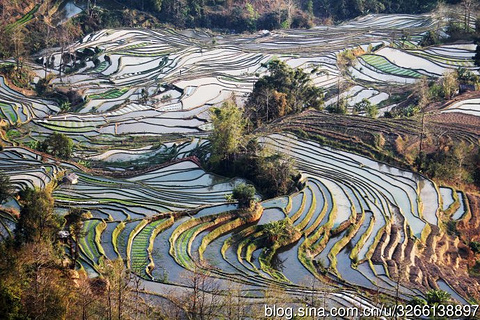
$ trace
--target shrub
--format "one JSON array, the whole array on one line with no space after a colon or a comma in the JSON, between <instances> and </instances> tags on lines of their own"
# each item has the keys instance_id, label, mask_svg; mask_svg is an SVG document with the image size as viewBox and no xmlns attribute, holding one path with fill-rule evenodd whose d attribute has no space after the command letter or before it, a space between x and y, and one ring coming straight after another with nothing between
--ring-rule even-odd
<instances>
[{"instance_id":1,"label":"shrub","mask_svg":"<svg viewBox=\"0 0 480 320\"><path fill-rule=\"evenodd\" d=\"M471 249L474 253L480 253L480 242L475 241L471 241L469 245Z\"/></svg>"},{"instance_id":2,"label":"shrub","mask_svg":"<svg viewBox=\"0 0 480 320\"><path fill-rule=\"evenodd\" d=\"M64 159L70 159L73 149L73 143L72 139L65 135L61 133L54 132L39 145L40 151L45 152L57 157Z\"/></svg>"},{"instance_id":3,"label":"shrub","mask_svg":"<svg viewBox=\"0 0 480 320\"><path fill-rule=\"evenodd\" d=\"M364 98L359 102L355 104L353 108L355 113L356 112L365 112L368 117L372 118L376 118L378 114L378 107L374 104L371 103L368 99Z\"/></svg>"},{"instance_id":4,"label":"shrub","mask_svg":"<svg viewBox=\"0 0 480 320\"><path fill-rule=\"evenodd\" d=\"M255 187L252 185L248 185L243 183L238 185L233 189L233 191L232 195L234 199L238 201L240 208L249 208L255 199Z\"/></svg>"},{"instance_id":5,"label":"shrub","mask_svg":"<svg viewBox=\"0 0 480 320\"><path fill-rule=\"evenodd\" d=\"M342 98L339 102L331 105L326 108L327 111L331 113L340 114L346 114L347 112L347 104L346 99Z\"/></svg>"},{"instance_id":6,"label":"shrub","mask_svg":"<svg viewBox=\"0 0 480 320\"><path fill-rule=\"evenodd\" d=\"M439 37L437 33L431 30L429 30L423 37L420 43L420 45L424 47L427 46L435 45L440 43L440 41Z\"/></svg>"},{"instance_id":7,"label":"shrub","mask_svg":"<svg viewBox=\"0 0 480 320\"><path fill-rule=\"evenodd\" d=\"M449 235L456 236L458 235L457 225L456 221L447 221L446 224L447 232Z\"/></svg>"},{"instance_id":8,"label":"shrub","mask_svg":"<svg viewBox=\"0 0 480 320\"><path fill-rule=\"evenodd\" d=\"M428 305L442 305L447 304L450 300L451 295L447 292L442 290L430 290L426 293L426 297Z\"/></svg>"}]
</instances>

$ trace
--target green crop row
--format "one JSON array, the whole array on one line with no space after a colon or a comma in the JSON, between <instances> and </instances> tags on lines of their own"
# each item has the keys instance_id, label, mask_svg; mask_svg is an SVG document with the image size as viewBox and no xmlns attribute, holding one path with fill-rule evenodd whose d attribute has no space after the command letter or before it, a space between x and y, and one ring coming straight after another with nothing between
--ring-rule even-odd
<instances>
[{"instance_id":1,"label":"green crop row","mask_svg":"<svg viewBox=\"0 0 480 320\"><path fill-rule=\"evenodd\" d=\"M383 56L374 55L370 54L365 54L367 55L362 55L360 59L361 59L378 70L384 73L396 75L400 76L404 76L416 78L419 78L423 75L412 69L402 68L392 63Z\"/></svg>"},{"instance_id":2,"label":"green crop row","mask_svg":"<svg viewBox=\"0 0 480 320\"><path fill-rule=\"evenodd\" d=\"M115 99L120 97L130 90L127 88L122 88L120 89L112 89L100 94L94 94L90 96L88 96L88 98L93 100L104 99Z\"/></svg>"},{"instance_id":3,"label":"green crop row","mask_svg":"<svg viewBox=\"0 0 480 320\"><path fill-rule=\"evenodd\" d=\"M35 13L36 13L40 6L40 4L36 4L34 8L23 16L23 17L16 21L8 25L5 29L6 31L10 31L17 27L22 25L28 22L33 19Z\"/></svg>"}]
</instances>

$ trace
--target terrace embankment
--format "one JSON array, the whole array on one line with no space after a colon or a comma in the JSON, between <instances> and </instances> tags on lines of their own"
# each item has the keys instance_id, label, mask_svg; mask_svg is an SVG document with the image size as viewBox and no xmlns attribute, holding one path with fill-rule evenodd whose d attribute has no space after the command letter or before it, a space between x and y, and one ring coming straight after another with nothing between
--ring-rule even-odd
<instances>
[{"instance_id":1,"label":"terrace embankment","mask_svg":"<svg viewBox=\"0 0 480 320\"><path fill-rule=\"evenodd\" d=\"M478 91L469 91L461 94L448 101L441 103L440 105L436 104L432 104L428 106L427 106L426 110L429 111L433 111L438 109L443 110L447 109L456 103L463 100L474 99L480 98L480 92Z\"/></svg>"},{"instance_id":2,"label":"terrace embankment","mask_svg":"<svg viewBox=\"0 0 480 320\"><path fill-rule=\"evenodd\" d=\"M419 252L416 259L424 278L431 287L436 287L435 283L440 279L448 279L450 285L463 296L477 296L479 285L478 281L469 277L467 267L466 261L462 259L461 252L465 249L465 245L460 242L458 238L454 238L441 231L437 226L431 226L431 232L426 240L425 245Z\"/></svg>"},{"instance_id":3,"label":"terrace embankment","mask_svg":"<svg viewBox=\"0 0 480 320\"><path fill-rule=\"evenodd\" d=\"M466 193L470 210L462 220L457 223L456 227L460 235L460 238L466 242L475 241L480 241L480 235L479 231L480 227L480 195L471 193Z\"/></svg>"},{"instance_id":4,"label":"terrace embankment","mask_svg":"<svg viewBox=\"0 0 480 320\"><path fill-rule=\"evenodd\" d=\"M406 242L399 242L401 235L398 226L392 226L390 230L385 230L376 248L371 261L376 264L382 264L386 266L391 279L403 285L425 292L432 288L438 288L438 282L447 279L450 286L459 294L464 297L479 298L480 286L479 279L471 276L468 271L472 260L469 256L470 250L458 237L449 236L438 227L430 224L431 231L424 243L413 241L409 238Z\"/></svg>"},{"instance_id":5,"label":"terrace embankment","mask_svg":"<svg viewBox=\"0 0 480 320\"><path fill-rule=\"evenodd\" d=\"M422 136L422 117L389 119L385 118L372 119L359 116L337 115L313 110L309 110L297 115L284 118L270 126L270 130L279 131L291 131L304 137L312 138L325 145L365 155L384 162L412 170L416 169L413 164L420 149L420 143ZM480 130L480 118L470 115L455 113L447 114L427 113L423 120L423 134L422 151L427 152L438 151L447 144L454 142L464 142L473 148L472 153L478 149ZM475 188L473 185L468 188Z\"/></svg>"},{"instance_id":6,"label":"terrace embankment","mask_svg":"<svg viewBox=\"0 0 480 320\"><path fill-rule=\"evenodd\" d=\"M399 165L406 166L408 162L401 156L405 149L403 145L415 143L419 139L421 131L421 125L416 119L373 119L357 116L337 115L311 110L309 110L298 115L286 118L280 121L280 125L276 124L270 128L278 130L289 130L304 136L309 136L322 143L336 147L341 147L347 150L354 151L380 160L384 160ZM384 150L393 150L388 152Z\"/></svg>"},{"instance_id":7,"label":"terrace embankment","mask_svg":"<svg viewBox=\"0 0 480 320\"><path fill-rule=\"evenodd\" d=\"M480 224L478 217L480 201L479 197L471 193L466 195L471 209L471 214L465 214L462 220L456 224L460 236L448 235L441 221L450 221L449 214L439 215L439 225L428 223L421 241L412 240L411 231L402 219L391 225L380 234L378 243L372 253L372 261L377 264L384 265L391 279L397 279L412 288L416 288L424 292L432 288L438 288L438 282L446 278L456 292L465 297L479 297L480 282L469 274L469 268L476 262L468 245L469 241L480 238L477 231ZM368 119L363 117L328 114L311 110L298 115L282 119L275 125L275 130L288 130L305 137L310 137L326 145L349 150L370 156L383 161L406 167L413 168L413 157L418 151L422 129L421 118L407 119ZM459 115L456 121L454 115L442 114L428 114L424 120L424 137L423 146L424 150L437 150L445 140L456 143L463 141L478 148L479 125L475 117Z\"/></svg>"},{"instance_id":8,"label":"terrace embankment","mask_svg":"<svg viewBox=\"0 0 480 320\"><path fill-rule=\"evenodd\" d=\"M175 159L161 164L150 166L146 168L139 170L114 171L103 170L98 168L91 169L83 167L84 171L97 175L104 176L119 178L128 178L139 175L167 167L184 161L191 161L200 166L201 166L200 160L195 156L190 156L192 157L188 157L180 159Z\"/></svg>"}]
</instances>

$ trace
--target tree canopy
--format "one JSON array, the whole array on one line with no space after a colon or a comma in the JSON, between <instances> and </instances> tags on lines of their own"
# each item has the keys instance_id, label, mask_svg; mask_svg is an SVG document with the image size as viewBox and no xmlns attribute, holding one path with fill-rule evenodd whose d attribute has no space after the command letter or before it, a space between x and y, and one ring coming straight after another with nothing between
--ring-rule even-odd
<instances>
[{"instance_id":1,"label":"tree canopy","mask_svg":"<svg viewBox=\"0 0 480 320\"><path fill-rule=\"evenodd\" d=\"M225 101L221 108L214 108L212 114L212 122L214 128L209 138L211 142L212 148L211 162L216 163L227 159L239 151L242 142L245 126L241 110L237 107L233 101Z\"/></svg>"},{"instance_id":2,"label":"tree canopy","mask_svg":"<svg viewBox=\"0 0 480 320\"><path fill-rule=\"evenodd\" d=\"M310 75L299 68L294 69L288 66L285 62L278 60L271 60L266 66L268 70L269 74L260 78L255 84L252 92L249 97L245 107L245 116L252 122L254 126L259 126L263 123L269 122L273 120L286 115L300 112L306 108L312 107L318 109L322 107L323 103L323 90L313 85L310 79Z\"/></svg>"},{"instance_id":3,"label":"tree canopy","mask_svg":"<svg viewBox=\"0 0 480 320\"><path fill-rule=\"evenodd\" d=\"M13 189L12 185L10 181L10 177L6 175L2 172L0 172L0 203L4 202L6 200L13 195Z\"/></svg>"},{"instance_id":4,"label":"tree canopy","mask_svg":"<svg viewBox=\"0 0 480 320\"><path fill-rule=\"evenodd\" d=\"M233 191L232 195L235 200L237 200L240 208L246 208L250 207L250 206L255 199L255 187L252 185L248 185L244 183L237 185L233 190Z\"/></svg>"},{"instance_id":5,"label":"tree canopy","mask_svg":"<svg viewBox=\"0 0 480 320\"><path fill-rule=\"evenodd\" d=\"M245 121L241 110L232 100L223 104L221 108L213 109L212 119L214 128L209 137L211 144L211 150L208 162L209 168L217 173L228 176L241 176L253 182L263 196L272 197L282 194L286 194L295 191L300 176L293 168L293 163L291 159L285 155L267 150L253 137L245 135Z\"/></svg>"},{"instance_id":6,"label":"tree canopy","mask_svg":"<svg viewBox=\"0 0 480 320\"><path fill-rule=\"evenodd\" d=\"M33 242L41 240L49 240L54 238L60 229L59 220L54 214L54 201L50 191L45 189L41 190L26 189L20 193L22 208L20 212L20 217L15 232L15 239L18 244Z\"/></svg>"},{"instance_id":7,"label":"tree canopy","mask_svg":"<svg viewBox=\"0 0 480 320\"><path fill-rule=\"evenodd\" d=\"M40 151L42 151L63 159L68 159L71 157L73 150L73 143L72 139L65 135L61 133L53 132L50 136L45 139L39 146Z\"/></svg>"}]
</instances>

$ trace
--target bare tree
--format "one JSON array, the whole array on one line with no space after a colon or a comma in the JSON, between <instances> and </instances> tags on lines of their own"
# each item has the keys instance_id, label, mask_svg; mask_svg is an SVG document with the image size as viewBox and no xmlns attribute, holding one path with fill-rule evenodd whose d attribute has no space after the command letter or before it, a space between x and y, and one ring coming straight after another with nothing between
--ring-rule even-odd
<instances>
[{"instance_id":1,"label":"bare tree","mask_svg":"<svg viewBox=\"0 0 480 320\"><path fill-rule=\"evenodd\" d=\"M239 320L243 319L247 316L246 311L244 307L245 304L244 299L246 299L242 297L242 292L239 284L230 282L228 287L222 300L222 314L226 319Z\"/></svg>"},{"instance_id":2,"label":"bare tree","mask_svg":"<svg viewBox=\"0 0 480 320\"><path fill-rule=\"evenodd\" d=\"M120 320L124 318L124 312L123 307L130 298L131 294L131 289L130 284L132 280L132 275L130 270L126 269L124 261L121 258L113 261L107 260L101 268L101 272L105 277L107 281L106 297L107 301L107 314L106 318L110 320L115 319L113 318Z\"/></svg>"},{"instance_id":3,"label":"bare tree","mask_svg":"<svg viewBox=\"0 0 480 320\"><path fill-rule=\"evenodd\" d=\"M87 320L94 311L91 308L95 301L97 301L98 297L94 292L91 285L91 281L86 275L82 274L77 281L77 286L76 291L77 295L77 305L79 306L81 313L81 320ZM95 293L99 293L98 291Z\"/></svg>"},{"instance_id":4,"label":"bare tree","mask_svg":"<svg viewBox=\"0 0 480 320\"><path fill-rule=\"evenodd\" d=\"M186 277L189 287L191 288L182 299L188 319L202 320L215 319L220 311L221 309L221 297L218 282L210 276L208 272L196 268L193 272L189 273Z\"/></svg>"},{"instance_id":5,"label":"bare tree","mask_svg":"<svg viewBox=\"0 0 480 320\"><path fill-rule=\"evenodd\" d=\"M397 272L395 282L395 304L398 305L400 297L400 290L402 286L402 284L406 279L406 274L408 269L407 266L407 262L408 261L404 260L397 263Z\"/></svg>"},{"instance_id":6,"label":"bare tree","mask_svg":"<svg viewBox=\"0 0 480 320\"><path fill-rule=\"evenodd\" d=\"M461 4L464 10L464 24L465 32L468 32L470 22L471 14L474 4L473 0L462 0Z\"/></svg>"},{"instance_id":7,"label":"bare tree","mask_svg":"<svg viewBox=\"0 0 480 320\"><path fill-rule=\"evenodd\" d=\"M287 16L288 26L292 25L291 24L293 13L296 7L296 4L294 0L285 0L285 5L287 12Z\"/></svg>"},{"instance_id":8,"label":"bare tree","mask_svg":"<svg viewBox=\"0 0 480 320\"><path fill-rule=\"evenodd\" d=\"M16 64L18 70L22 68L23 66L23 61L25 53L25 31L23 27L18 27L13 29L12 39L13 43L14 53Z\"/></svg>"},{"instance_id":9,"label":"bare tree","mask_svg":"<svg viewBox=\"0 0 480 320\"><path fill-rule=\"evenodd\" d=\"M65 63L70 61L71 58L70 51L68 56L65 55L65 52L68 47L72 41L73 39L73 35L71 31L71 25L67 22L59 27L57 36L58 36L61 48L60 58L59 65L59 75L61 82L62 80L62 71L64 74L65 70Z\"/></svg>"}]
</instances>

